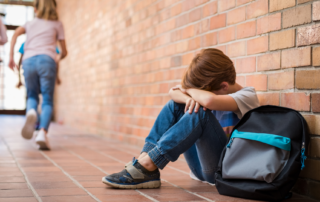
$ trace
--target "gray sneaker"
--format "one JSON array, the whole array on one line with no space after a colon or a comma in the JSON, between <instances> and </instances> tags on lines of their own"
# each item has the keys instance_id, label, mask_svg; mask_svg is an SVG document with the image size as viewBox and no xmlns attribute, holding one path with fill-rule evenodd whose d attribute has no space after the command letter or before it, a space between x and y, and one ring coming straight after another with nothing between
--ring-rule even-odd
<instances>
[{"instance_id":1,"label":"gray sneaker","mask_svg":"<svg viewBox=\"0 0 320 202\"><path fill-rule=\"evenodd\" d=\"M126 164L125 169L118 173L113 174L106 176L102 178L102 182L111 186L115 188L128 189L149 188L158 188L161 186L160 173L158 169L154 171L149 171L144 168L138 161L137 159L133 159L132 163L130 164L131 163Z\"/></svg>"}]
</instances>

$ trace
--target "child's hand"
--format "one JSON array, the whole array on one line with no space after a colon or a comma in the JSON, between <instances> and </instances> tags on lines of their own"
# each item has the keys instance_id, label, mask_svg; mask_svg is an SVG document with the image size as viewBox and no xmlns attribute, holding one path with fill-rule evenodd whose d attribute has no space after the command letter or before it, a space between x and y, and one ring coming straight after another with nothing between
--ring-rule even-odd
<instances>
[{"instance_id":1,"label":"child's hand","mask_svg":"<svg viewBox=\"0 0 320 202\"><path fill-rule=\"evenodd\" d=\"M18 88L19 88L24 85L22 83L20 80L19 83L15 86Z\"/></svg>"},{"instance_id":2,"label":"child's hand","mask_svg":"<svg viewBox=\"0 0 320 202\"><path fill-rule=\"evenodd\" d=\"M191 113L192 115L193 109L196 114L199 110L201 106L200 105L200 104L193 99L192 98L188 98L188 100L186 102L185 108L184 112L186 113L188 111L190 115ZM203 107L203 110L206 111L206 109L207 108Z\"/></svg>"},{"instance_id":3,"label":"child's hand","mask_svg":"<svg viewBox=\"0 0 320 202\"><path fill-rule=\"evenodd\" d=\"M9 68L13 70L14 72L14 68L18 68L17 67L13 59L14 58L10 58L9 64Z\"/></svg>"},{"instance_id":4,"label":"child's hand","mask_svg":"<svg viewBox=\"0 0 320 202\"><path fill-rule=\"evenodd\" d=\"M181 87L183 86L179 85L177 85L171 89L175 90L179 90L184 93L187 94L186 91L187 90Z\"/></svg>"}]
</instances>

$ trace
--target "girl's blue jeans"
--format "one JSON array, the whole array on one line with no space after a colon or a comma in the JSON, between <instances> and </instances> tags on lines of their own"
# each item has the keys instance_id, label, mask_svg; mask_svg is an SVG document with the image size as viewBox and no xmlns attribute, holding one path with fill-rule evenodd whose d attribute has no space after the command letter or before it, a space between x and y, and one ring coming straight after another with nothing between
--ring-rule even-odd
<instances>
[{"instance_id":1,"label":"girl's blue jeans","mask_svg":"<svg viewBox=\"0 0 320 202\"><path fill-rule=\"evenodd\" d=\"M186 160L191 170L198 179L212 183L215 183L214 176L220 157L222 151L227 142L227 137L220 124L210 110L204 110L201 107L197 113L193 112L192 114L184 113L185 105L176 103L171 100L164 107L158 116L152 129L145 142L142 152L147 152L152 160L158 168L162 169L171 161L176 161L181 154L184 154Z\"/></svg>"},{"instance_id":2,"label":"girl's blue jeans","mask_svg":"<svg viewBox=\"0 0 320 202\"><path fill-rule=\"evenodd\" d=\"M39 94L41 93L43 98L41 114L39 117L39 128L47 131L51 120L53 108L53 98L56 76L56 64L54 60L50 57L46 55L37 55L23 61L22 65L23 65L26 89L27 89L27 113L31 109L37 111L37 107L39 102Z\"/></svg>"}]
</instances>

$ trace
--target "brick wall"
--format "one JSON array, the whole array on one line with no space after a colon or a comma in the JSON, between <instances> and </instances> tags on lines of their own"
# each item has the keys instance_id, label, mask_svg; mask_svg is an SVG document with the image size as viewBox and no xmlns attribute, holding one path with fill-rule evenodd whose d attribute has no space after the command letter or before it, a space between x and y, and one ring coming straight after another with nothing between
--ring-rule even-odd
<instances>
[{"instance_id":1,"label":"brick wall","mask_svg":"<svg viewBox=\"0 0 320 202\"><path fill-rule=\"evenodd\" d=\"M222 50L233 59L238 74L237 82L244 86L254 86L258 92L261 105L270 104L294 108L304 114L310 126L312 135L306 168L303 172L295 191L320 199L320 46L320 1L304 0L120 0L89 1L85 0L58 0L60 16L65 25L69 55L67 59L61 63L60 73L63 84L57 88L55 100L55 119L59 122L93 133L117 139L133 144L141 145L163 105L169 100L167 93L171 87L179 83L182 75L195 53L204 48L213 47Z\"/></svg>"}]
</instances>

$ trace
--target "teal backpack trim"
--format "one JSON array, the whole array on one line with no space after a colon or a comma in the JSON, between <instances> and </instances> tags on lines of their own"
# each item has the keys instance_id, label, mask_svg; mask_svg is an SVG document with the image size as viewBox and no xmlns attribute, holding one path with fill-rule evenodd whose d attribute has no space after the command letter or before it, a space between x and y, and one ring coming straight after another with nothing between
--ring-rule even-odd
<instances>
[{"instance_id":1,"label":"teal backpack trim","mask_svg":"<svg viewBox=\"0 0 320 202\"><path fill-rule=\"evenodd\" d=\"M291 139L289 138L277 135L264 133L263 133L243 132L242 131L234 130L230 139L233 140L233 138L239 138L257 141L282 149L287 151L291 151ZM228 145L227 144L228 149L231 145L232 141L231 141L230 141Z\"/></svg>"}]
</instances>

